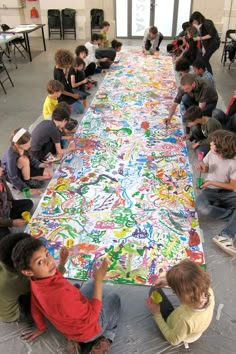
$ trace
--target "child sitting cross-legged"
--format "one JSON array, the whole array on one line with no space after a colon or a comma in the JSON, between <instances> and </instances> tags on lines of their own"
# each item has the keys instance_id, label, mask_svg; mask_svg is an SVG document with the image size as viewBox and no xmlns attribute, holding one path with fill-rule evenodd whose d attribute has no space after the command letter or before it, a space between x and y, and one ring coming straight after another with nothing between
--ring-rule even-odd
<instances>
[{"instance_id":1,"label":"child sitting cross-legged","mask_svg":"<svg viewBox=\"0 0 236 354\"><path fill-rule=\"evenodd\" d=\"M171 268L167 273L165 278L161 278L150 291L149 296L146 302L148 308L153 315L153 318L166 340L173 345L178 345L182 342L190 343L196 341L209 326L212 320L215 302L213 291L210 287L210 278L208 273L199 265L187 259ZM169 286L174 292L178 298L181 305L174 309L161 287ZM155 302L154 292L157 291L161 295Z\"/></svg>"},{"instance_id":2,"label":"child sitting cross-legged","mask_svg":"<svg viewBox=\"0 0 236 354\"><path fill-rule=\"evenodd\" d=\"M78 93L82 99L86 99L87 96L90 95L85 89L88 82L88 80L85 76L85 72L84 71L85 67L85 63L84 60L79 57L76 57L73 64L69 70L68 77L68 79L72 88L73 92Z\"/></svg>"},{"instance_id":3,"label":"child sitting cross-legged","mask_svg":"<svg viewBox=\"0 0 236 354\"><path fill-rule=\"evenodd\" d=\"M50 80L47 85L47 88L48 94L45 100L43 107L43 115L44 119L51 119L52 113L58 103L58 99L64 89L64 87L62 83L56 80Z\"/></svg>"},{"instance_id":4,"label":"child sitting cross-legged","mask_svg":"<svg viewBox=\"0 0 236 354\"><path fill-rule=\"evenodd\" d=\"M190 128L190 135L186 135L185 138L191 141L195 141L192 145L193 150L197 152L203 152L205 156L210 149L210 143L211 139L210 134L217 130L222 128L222 127L219 121L211 117L204 116L202 111L200 107L196 106L190 106L185 113L184 116L187 122L187 127Z\"/></svg>"},{"instance_id":5,"label":"child sitting cross-legged","mask_svg":"<svg viewBox=\"0 0 236 354\"><path fill-rule=\"evenodd\" d=\"M108 353L116 334L120 308L120 297L115 293L111 292L107 292L108 288L102 286L103 279L107 271L108 263L104 260L99 269L94 265L94 279L85 283L81 290L74 286L60 274L56 266L52 257L39 239L32 238L20 241L13 250L12 258L15 268L26 276L30 278L32 296L31 309L36 328L26 335L25 339L31 341L43 333L46 329L45 317L62 333L63 333L68 340L68 352L71 354L79 353L79 342L90 342L97 339L90 353Z\"/></svg>"}]
</instances>

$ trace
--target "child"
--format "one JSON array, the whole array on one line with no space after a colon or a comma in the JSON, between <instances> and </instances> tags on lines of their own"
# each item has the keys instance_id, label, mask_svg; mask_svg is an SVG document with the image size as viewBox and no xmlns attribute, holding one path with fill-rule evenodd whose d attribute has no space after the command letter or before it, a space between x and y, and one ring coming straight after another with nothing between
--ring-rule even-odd
<instances>
[{"instance_id":1,"label":"child","mask_svg":"<svg viewBox=\"0 0 236 354\"><path fill-rule=\"evenodd\" d=\"M223 128L234 132L236 133L236 91L234 91L232 96L228 104L227 109L225 113L220 109L214 109L212 116L213 117L218 120L219 120L222 125Z\"/></svg>"},{"instance_id":2,"label":"child","mask_svg":"<svg viewBox=\"0 0 236 354\"><path fill-rule=\"evenodd\" d=\"M62 149L64 149L68 146L69 142L74 140L74 133L77 131L78 127L78 121L70 117L68 122L65 124L64 128L60 130L61 134L61 145ZM71 112L70 107L66 102L60 102L57 107L59 107L67 112L66 114L70 116Z\"/></svg>"},{"instance_id":3,"label":"child","mask_svg":"<svg viewBox=\"0 0 236 354\"><path fill-rule=\"evenodd\" d=\"M115 61L116 54L121 51L122 45L123 44L115 39L111 42L112 47L110 48L101 48L97 49L95 53L96 57L99 61L99 68L104 69L109 69L113 62L114 63L118 63L118 61Z\"/></svg>"},{"instance_id":4,"label":"child","mask_svg":"<svg viewBox=\"0 0 236 354\"><path fill-rule=\"evenodd\" d=\"M223 229L218 236L214 237L213 241L226 252L232 255L236 256L236 244L235 240L236 234L236 214L235 216L236 200L236 133L224 130L217 130L211 135L210 152L205 157L201 163L197 166L197 170L207 173L205 181L201 187L202 191L196 201L196 208L199 213L207 217L214 219L221 219L230 218L229 222Z\"/></svg>"},{"instance_id":5,"label":"child","mask_svg":"<svg viewBox=\"0 0 236 354\"><path fill-rule=\"evenodd\" d=\"M12 183L14 187L21 191L25 188L30 187L30 193L33 195L41 194L40 188L43 183L40 181L51 179L53 175L53 173L46 163L42 163L31 155L29 151L31 147L31 137L30 133L23 128L19 128L14 130L10 137L11 145L4 155L2 160L4 168L4 171L10 183Z\"/></svg>"},{"instance_id":6,"label":"child","mask_svg":"<svg viewBox=\"0 0 236 354\"><path fill-rule=\"evenodd\" d=\"M43 115L44 119L50 119L53 111L57 105L58 103L58 99L64 89L64 86L59 81L55 80L50 80L48 83L47 87L48 95L45 100L43 107Z\"/></svg>"},{"instance_id":7,"label":"child","mask_svg":"<svg viewBox=\"0 0 236 354\"><path fill-rule=\"evenodd\" d=\"M101 42L100 47L105 48L109 48L110 46L110 45L107 35L108 30L109 32L110 27L110 23L106 21L105 20L102 24L102 26L100 34L101 38Z\"/></svg>"},{"instance_id":8,"label":"child","mask_svg":"<svg viewBox=\"0 0 236 354\"><path fill-rule=\"evenodd\" d=\"M60 82L61 82L64 87L64 89L62 93L58 99L60 103L61 102L63 101L69 104L72 108L73 113L78 114L82 114L84 111L84 107L82 103L79 99L80 97L78 93L73 93L72 89L69 83L68 82L68 72L73 62L73 56L71 52L70 51L61 49L62 50L57 50L55 54L55 65L56 63L54 70L54 79L59 81ZM65 69L65 74L64 72Z\"/></svg>"},{"instance_id":9,"label":"child","mask_svg":"<svg viewBox=\"0 0 236 354\"><path fill-rule=\"evenodd\" d=\"M177 345L183 342L190 343L196 341L209 326L212 320L215 302L213 290L210 287L210 278L208 273L199 265L187 259L174 266L167 272L166 277L159 280L154 288L151 287L150 296L147 300L147 306L152 314L155 321L166 340L173 345ZM180 301L181 305L175 309L169 301L164 292L160 289L157 289L159 293L160 291L163 301L159 303L154 303L151 296L154 290L168 285L173 290Z\"/></svg>"},{"instance_id":10,"label":"child","mask_svg":"<svg viewBox=\"0 0 236 354\"><path fill-rule=\"evenodd\" d=\"M195 75L207 81L211 87L215 88L215 83L213 75L206 69L206 66L203 60L204 59L197 59L193 62L192 67L193 65L193 71Z\"/></svg>"},{"instance_id":11,"label":"child","mask_svg":"<svg viewBox=\"0 0 236 354\"><path fill-rule=\"evenodd\" d=\"M0 295L0 321L11 322L22 320L28 315L30 314L30 283L28 279L20 273L17 273L13 265L12 258L11 259L13 248L21 241L32 237L26 233L17 233L5 236L0 242ZM65 264L68 254L66 247L62 247L59 256L59 264L58 268L62 274L65 272Z\"/></svg>"},{"instance_id":12,"label":"child","mask_svg":"<svg viewBox=\"0 0 236 354\"><path fill-rule=\"evenodd\" d=\"M32 145L31 150L34 157L41 161L45 161L48 157L48 161L52 161L56 159L61 159L62 155L68 152L75 150L75 144L73 143L68 146L68 148L64 149L61 148L61 132L70 119L70 112L65 108L58 105L53 112L52 116L52 120L46 120L39 123L35 128L32 133Z\"/></svg>"},{"instance_id":13,"label":"child","mask_svg":"<svg viewBox=\"0 0 236 354\"><path fill-rule=\"evenodd\" d=\"M190 129L190 135L185 137L191 141L195 141L191 148L197 152L203 152L205 156L210 150L211 133L217 130L222 128L222 127L219 121L215 119L210 117L204 116L202 110L197 106L192 106L187 109L183 117L187 120L187 125Z\"/></svg>"},{"instance_id":14,"label":"child","mask_svg":"<svg viewBox=\"0 0 236 354\"><path fill-rule=\"evenodd\" d=\"M90 342L97 338L100 338L90 353L103 353L97 350L102 347L104 353L108 353L116 334L120 308L120 299L118 295L110 291L108 294L105 287L103 292L102 282L107 270L108 265L106 260L103 261L99 269L94 266L94 280L87 283L81 291L73 285L59 273L52 257L39 239L34 239L30 238L19 242L14 249L12 257L15 268L20 272L30 278L32 295L32 303L31 301L32 314L36 328L24 339L32 340L43 333L46 329L45 316L60 331L71 341L82 342ZM74 351L74 354L80 350Z\"/></svg>"},{"instance_id":15,"label":"child","mask_svg":"<svg viewBox=\"0 0 236 354\"><path fill-rule=\"evenodd\" d=\"M192 65L192 64L197 58L200 55L201 51L199 47L200 45L198 41L196 39L198 35L198 31L194 26L190 26L190 27L186 29L186 47L182 54L177 58L177 60L181 58L179 57L182 57L189 61L189 64Z\"/></svg>"},{"instance_id":16,"label":"child","mask_svg":"<svg viewBox=\"0 0 236 354\"><path fill-rule=\"evenodd\" d=\"M183 76L185 74L190 72L190 65L188 60L184 58L180 58L180 59L176 61L175 66L175 71L179 73L179 76Z\"/></svg>"},{"instance_id":17,"label":"child","mask_svg":"<svg viewBox=\"0 0 236 354\"><path fill-rule=\"evenodd\" d=\"M84 77L88 78L87 79L87 84L88 88L92 88L92 85L97 85L97 81L92 80L91 77L94 73L96 66L94 63L90 63L86 68L86 66L85 64L84 71ZM78 45L80 46L76 47L75 53L77 58L79 58L85 61L88 55L88 49L83 45Z\"/></svg>"},{"instance_id":18,"label":"child","mask_svg":"<svg viewBox=\"0 0 236 354\"><path fill-rule=\"evenodd\" d=\"M173 55L173 56L177 56L177 57L181 55L183 53L184 49L184 43L182 39L177 39L173 40L171 44L167 44L167 52Z\"/></svg>"},{"instance_id":19,"label":"child","mask_svg":"<svg viewBox=\"0 0 236 354\"><path fill-rule=\"evenodd\" d=\"M27 199L15 200L14 199L10 190L6 182L2 167L0 167L0 225L0 239L6 235L10 233L9 227L21 227L25 226L27 222L23 219L21 214L25 211L30 212L34 205L31 199Z\"/></svg>"},{"instance_id":20,"label":"child","mask_svg":"<svg viewBox=\"0 0 236 354\"><path fill-rule=\"evenodd\" d=\"M85 64L84 60L79 57L76 57L73 64L69 70L68 77L68 79L72 88L73 92L78 93L82 99L86 99L86 97L91 94L85 91L85 86L88 82L88 80L85 76L84 67L85 69Z\"/></svg>"},{"instance_id":21,"label":"child","mask_svg":"<svg viewBox=\"0 0 236 354\"><path fill-rule=\"evenodd\" d=\"M96 70L96 67L98 63L98 61L95 56L96 49L98 49L98 48L101 44L102 39L100 35L96 33L93 33L91 39L91 41L85 43L85 47L87 48L88 53L85 59L86 66L86 70L87 76L91 76L95 74ZM89 73L88 71L89 69Z\"/></svg>"}]
</instances>

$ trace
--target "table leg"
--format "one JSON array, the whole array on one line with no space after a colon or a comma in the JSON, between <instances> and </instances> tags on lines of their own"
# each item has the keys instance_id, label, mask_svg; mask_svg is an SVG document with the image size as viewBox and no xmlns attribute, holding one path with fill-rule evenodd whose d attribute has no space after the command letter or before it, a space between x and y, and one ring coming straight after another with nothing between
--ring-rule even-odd
<instances>
[{"instance_id":1,"label":"table leg","mask_svg":"<svg viewBox=\"0 0 236 354\"><path fill-rule=\"evenodd\" d=\"M44 32L44 27L41 27L42 33L42 37L43 41L44 51L46 51L46 46Z\"/></svg>"},{"instance_id":2,"label":"table leg","mask_svg":"<svg viewBox=\"0 0 236 354\"><path fill-rule=\"evenodd\" d=\"M32 61L31 49L30 46L28 33L24 33L24 37L26 45L27 51L29 56L29 60Z\"/></svg>"}]
</instances>

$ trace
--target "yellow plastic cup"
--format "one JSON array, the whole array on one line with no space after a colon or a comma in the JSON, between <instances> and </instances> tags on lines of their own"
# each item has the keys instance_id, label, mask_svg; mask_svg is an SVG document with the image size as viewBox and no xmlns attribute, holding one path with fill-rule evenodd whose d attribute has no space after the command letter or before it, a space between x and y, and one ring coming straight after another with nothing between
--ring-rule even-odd
<instances>
[{"instance_id":1,"label":"yellow plastic cup","mask_svg":"<svg viewBox=\"0 0 236 354\"><path fill-rule=\"evenodd\" d=\"M30 212L28 211L24 211L21 215L23 219L27 222L29 222L31 218Z\"/></svg>"},{"instance_id":2,"label":"yellow plastic cup","mask_svg":"<svg viewBox=\"0 0 236 354\"><path fill-rule=\"evenodd\" d=\"M158 304L158 303L162 302L163 299L161 295L158 291L153 291L151 295L151 297L154 303Z\"/></svg>"}]
</instances>

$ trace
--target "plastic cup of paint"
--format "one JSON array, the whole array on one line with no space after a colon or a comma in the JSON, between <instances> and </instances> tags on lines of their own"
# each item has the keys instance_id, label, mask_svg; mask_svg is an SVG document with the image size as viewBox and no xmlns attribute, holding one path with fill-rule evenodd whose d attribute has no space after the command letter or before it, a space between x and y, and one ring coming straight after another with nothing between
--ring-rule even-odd
<instances>
[{"instance_id":1,"label":"plastic cup of paint","mask_svg":"<svg viewBox=\"0 0 236 354\"><path fill-rule=\"evenodd\" d=\"M158 303L162 302L163 299L161 295L158 291L154 291L151 293L151 297L154 303L158 304Z\"/></svg>"},{"instance_id":2,"label":"plastic cup of paint","mask_svg":"<svg viewBox=\"0 0 236 354\"><path fill-rule=\"evenodd\" d=\"M21 215L23 219L27 222L29 222L31 218L31 215L29 211L24 211Z\"/></svg>"},{"instance_id":3,"label":"plastic cup of paint","mask_svg":"<svg viewBox=\"0 0 236 354\"><path fill-rule=\"evenodd\" d=\"M88 107L87 106L87 100L85 99L84 98L83 103L84 108Z\"/></svg>"},{"instance_id":4,"label":"plastic cup of paint","mask_svg":"<svg viewBox=\"0 0 236 354\"><path fill-rule=\"evenodd\" d=\"M27 198L30 198L31 196L30 192L30 188L26 187L23 189L24 196Z\"/></svg>"},{"instance_id":5,"label":"plastic cup of paint","mask_svg":"<svg viewBox=\"0 0 236 354\"><path fill-rule=\"evenodd\" d=\"M199 177L196 179L196 188L201 188L201 187L204 182L203 178Z\"/></svg>"},{"instance_id":6,"label":"plastic cup of paint","mask_svg":"<svg viewBox=\"0 0 236 354\"><path fill-rule=\"evenodd\" d=\"M198 161L202 161L204 156L204 152L202 151L200 151L197 153L197 157Z\"/></svg>"}]
</instances>

